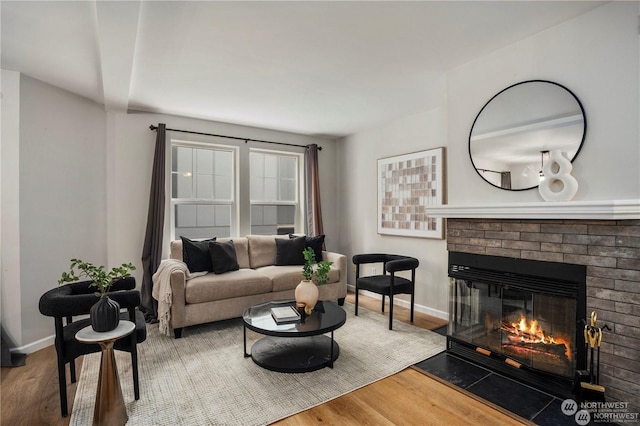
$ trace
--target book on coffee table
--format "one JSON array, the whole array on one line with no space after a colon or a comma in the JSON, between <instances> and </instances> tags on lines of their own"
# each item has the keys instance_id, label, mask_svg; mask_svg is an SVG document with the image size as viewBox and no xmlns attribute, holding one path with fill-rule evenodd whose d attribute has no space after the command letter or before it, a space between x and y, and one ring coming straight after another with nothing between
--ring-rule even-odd
<instances>
[{"instance_id":1,"label":"book on coffee table","mask_svg":"<svg viewBox=\"0 0 640 426\"><path fill-rule=\"evenodd\" d=\"M275 321L279 324L288 323L292 323L297 322L300 318L300 314L291 306L283 306L279 307L271 307L271 314Z\"/></svg>"}]
</instances>

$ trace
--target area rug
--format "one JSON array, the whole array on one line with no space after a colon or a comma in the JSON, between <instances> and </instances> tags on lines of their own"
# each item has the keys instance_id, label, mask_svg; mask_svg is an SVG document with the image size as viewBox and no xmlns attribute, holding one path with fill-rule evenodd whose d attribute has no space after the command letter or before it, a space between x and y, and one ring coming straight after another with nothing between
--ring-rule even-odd
<instances>
[{"instance_id":1,"label":"area rug","mask_svg":"<svg viewBox=\"0 0 640 426\"><path fill-rule=\"evenodd\" d=\"M326 368L311 373L291 374L268 371L256 365L250 358L243 358L243 342L242 319L236 319L191 327L185 330L183 338L178 340L159 334L157 325L148 325L148 339L139 346L140 400L134 401L130 357L128 353L116 351L116 360L130 425L261 425L268 424L321 404L398 372L444 350L446 337L395 320L393 332L388 330L388 317L360 308L357 318L353 313L353 305L345 303L347 322L333 334L340 347L340 354L332 369ZM71 425L91 425L100 363L100 353L84 356L84 358L70 421ZM247 330L248 347L262 336Z\"/></svg>"}]
</instances>

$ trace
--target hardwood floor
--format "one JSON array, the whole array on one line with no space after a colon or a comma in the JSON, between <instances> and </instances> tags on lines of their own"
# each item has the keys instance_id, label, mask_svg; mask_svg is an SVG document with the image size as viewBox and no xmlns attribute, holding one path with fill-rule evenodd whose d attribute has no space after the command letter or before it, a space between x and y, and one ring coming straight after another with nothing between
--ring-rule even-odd
<instances>
[{"instance_id":1,"label":"hardwood floor","mask_svg":"<svg viewBox=\"0 0 640 426\"><path fill-rule=\"evenodd\" d=\"M410 368L397 374L367 386L336 399L278 422L278 426L303 425L439 425L476 425L480 424L503 425L530 424L525 421L480 400L471 395L442 383L439 379L433 378L416 369ZM51 346L27 356L25 367L1 369L1 412L0 425L69 425L69 418L60 418L55 348ZM445 325L446 321L415 312L414 325L427 329L434 329ZM359 305L380 313L380 300L360 295ZM409 323L409 309L395 306L394 318ZM77 384L72 384L67 387L69 402L69 412L71 412ZM78 359L75 364L79 375L82 359ZM351 292L346 299L353 303L355 297Z\"/></svg>"},{"instance_id":2,"label":"hardwood floor","mask_svg":"<svg viewBox=\"0 0 640 426\"><path fill-rule=\"evenodd\" d=\"M60 417L60 405L55 346L50 346L26 356L26 365L21 367L1 369L1 387L0 391L1 403L1 414L0 425L22 425L26 426L41 425L48 425L65 426L69 424L69 417L64 418ZM69 403L69 413L71 413L77 382L71 385L67 367L67 392ZM78 377L82 364L82 357L76 360L76 373Z\"/></svg>"}]
</instances>

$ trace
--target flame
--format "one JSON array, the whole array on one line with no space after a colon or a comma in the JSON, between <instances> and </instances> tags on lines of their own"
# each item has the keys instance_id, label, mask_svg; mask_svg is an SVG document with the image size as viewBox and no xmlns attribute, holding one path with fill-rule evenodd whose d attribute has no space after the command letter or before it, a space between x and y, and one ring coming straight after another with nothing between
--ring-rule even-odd
<instances>
[{"instance_id":1,"label":"flame","mask_svg":"<svg viewBox=\"0 0 640 426\"><path fill-rule=\"evenodd\" d=\"M508 337L510 340L527 344L531 344L536 343L565 345L567 358L571 361L571 355L570 344L567 340L549 335L546 334L539 325L538 321L534 319L530 321L523 315L521 315L518 322L511 322L511 329L506 330L511 333Z\"/></svg>"}]
</instances>

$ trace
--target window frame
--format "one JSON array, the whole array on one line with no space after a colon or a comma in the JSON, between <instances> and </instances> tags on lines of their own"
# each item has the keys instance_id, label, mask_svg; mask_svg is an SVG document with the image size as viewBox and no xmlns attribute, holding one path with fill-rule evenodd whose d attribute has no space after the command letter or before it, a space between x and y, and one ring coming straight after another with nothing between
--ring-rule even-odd
<instances>
[{"instance_id":1,"label":"window frame","mask_svg":"<svg viewBox=\"0 0 640 426\"><path fill-rule=\"evenodd\" d=\"M249 212L253 205L270 206L295 206L294 221L294 232L305 232L304 215L305 207L303 201L305 199L304 170L304 153L261 148L249 148L249 163L250 157L253 152L280 156L291 157L296 160L296 169L295 174L297 182L297 186L295 192L295 201L280 201L276 200L268 201L251 200L251 188L249 183ZM249 217L249 230L252 226L251 217ZM251 181L251 173L249 170L249 182Z\"/></svg>"},{"instance_id":2,"label":"window frame","mask_svg":"<svg viewBox=\"0 0 640 426\"><path fill-rule=\"evenodd\" d=\"M239 147L233 145L229 145L196 141L190 141L172 138L169 142L169 154L167 164L169 179L168 178L169 210L169 221L170 235L172 240L176 240L176 206L181 205L219 205L230 206L230 237L237 236L239 226L238 219L238 195L239 191L238 184ZM173 173L172 164L174 147L184 147L198 149L205 149L231 152L233 156L232 165L231 181L232 185L231 192L232 198L223 200L193 197L187 198L173 198Z\"/></svg>"},{"instance_id":3,"label":"window frame","mask_svg":"<svg viewBox=\"0 0 640 426\"><path fill-rule=\"evenodd\" d=\"M297 206L294 218L294 230L297 234L306 232L305 211L305 196L304 147L300 146L303 150L291 150L271 149L251 146L246 143L232 141L228 143L224 140L207 141L202 139L196 140L181 138L167 137L166 175L170 177L165 180L166 208L165 213L165 233L172 240L176 240L176 204L195 204L230 205L231 212L230 237L236 238L251 234L251 212L252 204L261 205L292 205ZM172 163L174 146L180 146L194 148L217 149L233 152L232 200L218 201L208 199L188 198L173 198L173 177ZM250 152L260 152L288 156L296 158L296 175L297 179L296 202L289 201L267 202L258 201L251 203L251 177ZM211 237L202 235L202 238Z\"/></svg>"}]
</instances>

